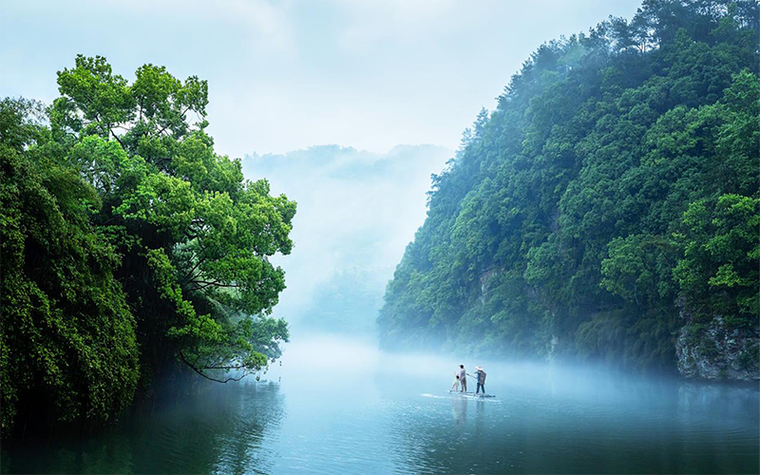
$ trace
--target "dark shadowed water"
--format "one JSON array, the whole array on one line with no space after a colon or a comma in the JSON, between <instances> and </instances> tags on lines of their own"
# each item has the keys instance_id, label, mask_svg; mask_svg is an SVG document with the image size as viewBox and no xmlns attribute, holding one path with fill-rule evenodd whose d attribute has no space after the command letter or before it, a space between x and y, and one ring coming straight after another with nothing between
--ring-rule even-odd
<instances>
[{"instance_id":1,"label":"dark shadowed water","mask_svg":"<svg viewBox=\"0 0 760 475\"><path fill-rule=\"evenodd\" d=\"M759 399L756 387L692 383L674 379L628 376L597 370L462 360L471 373L475 364L483 365L488 374L486 389L497 398L478 399L448 394L458 360L424 355L385 355L369 344L330 337L299 339L287 349L282 366L275 366L258 382L198 385L189 390L175 391L131 412L117 425L87 439L55 439L2 449L2 473L50 472L115 473L561 473L758 473L760 461Z\"/></svg>"}]
</instances>

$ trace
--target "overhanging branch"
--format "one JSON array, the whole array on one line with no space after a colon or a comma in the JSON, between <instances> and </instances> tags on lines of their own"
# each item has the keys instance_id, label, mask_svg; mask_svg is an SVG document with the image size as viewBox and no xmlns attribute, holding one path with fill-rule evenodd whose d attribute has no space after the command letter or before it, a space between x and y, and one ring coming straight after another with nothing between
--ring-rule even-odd
<instances>
[{"instance_id":1,"label":"overhanging branch","mask_svg":"<svg viewBox=\"0 0 760 475\"><path fill-rule=\"evenodd\" d=\"M232 381L239 381L249 374L248 372L243 372L242 376L236 377L229 377L223 380L212 377L206 374L198 368L189 362L183 353L179 351L180 358L184 363L188 365L191 369L201 376L212 381L220 383L226 383ZM219 368L203 368L206 369L237 369L244 368L241 366L233 366L226 368L221 367Z\"/></svg>"}]
</instances>

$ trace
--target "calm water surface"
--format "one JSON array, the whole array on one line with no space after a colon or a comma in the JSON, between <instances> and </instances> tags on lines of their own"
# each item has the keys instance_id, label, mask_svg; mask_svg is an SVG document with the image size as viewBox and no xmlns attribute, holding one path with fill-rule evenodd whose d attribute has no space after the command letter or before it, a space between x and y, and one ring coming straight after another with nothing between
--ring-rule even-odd
<instances>
[{"instance_id":1,"label":"calm water surface","mask_svg":"<svg viewBox=\"0 0 760 475\"><path fill-rule=\"evenodd\" d=\"M275 366L259 381L202 385L170 391L123 417L120 423L87 440L54 439L18 447L2 447L2 473L52 472L109 473L547 473L758 473L760 461L759 401L757 388L689 383L677 380L635 377L600 371L463 360L470 371L480 363L488 373L487 390L498 398L481 400L448 394L457 360L423 355L385 355L369 344L331 337L296 340L285 352L282 366Z\"/></svg>"}]
</instances>

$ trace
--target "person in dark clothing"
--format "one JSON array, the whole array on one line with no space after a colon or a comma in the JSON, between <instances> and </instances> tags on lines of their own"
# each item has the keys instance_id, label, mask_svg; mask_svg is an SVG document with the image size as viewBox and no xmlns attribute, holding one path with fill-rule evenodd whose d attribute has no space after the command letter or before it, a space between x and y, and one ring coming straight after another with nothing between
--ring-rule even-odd
<instances>
[{"instance_id":1,"label":"person in dark clothing","mask_svg":"<svg viewBox=\"0 0 760 475\"><path fill-rule=\"evenodd\" d=\"M476 366L476 371L475 376L477 377L477 381L476 394L478 394L482 388L483 394L485 394L485 390L484 386L486 378L486 373L484 372L482 367L478 366Z\"/></svg>"}]
</instances>

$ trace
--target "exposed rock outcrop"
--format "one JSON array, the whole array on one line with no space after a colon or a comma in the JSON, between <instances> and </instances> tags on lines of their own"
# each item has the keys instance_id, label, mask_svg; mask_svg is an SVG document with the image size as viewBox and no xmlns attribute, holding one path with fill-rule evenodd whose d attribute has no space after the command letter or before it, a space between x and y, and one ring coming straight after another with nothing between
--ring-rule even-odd
<instances>
[{"instance_id":1,"label":"exposed rock outcrop","mask_svg":"<svg viewBox=\"0 0 760 475\"><path fill-rule=\"evenodd\" d=\"M485 303L486 294L487 294L490 288L490 281L502 271L502 269L498 267L494 266L481 273L479 277L481 290L480 299L481 303Z\"/></svg>"},{"instance_id":2,"label":"exposed rock outcrop","mask_svg":"<svg viewBox=\"0 0 760 475\"><path fill-rule=\"evenodd\" d=\"M756 328L728 328L723 318L718 316L713 318L707 325L690 323L681 328L676 344L678 370L684 377L714 380L729 380L756 381L760 380L760 339Z\"/></svg>"}]
</instances>

